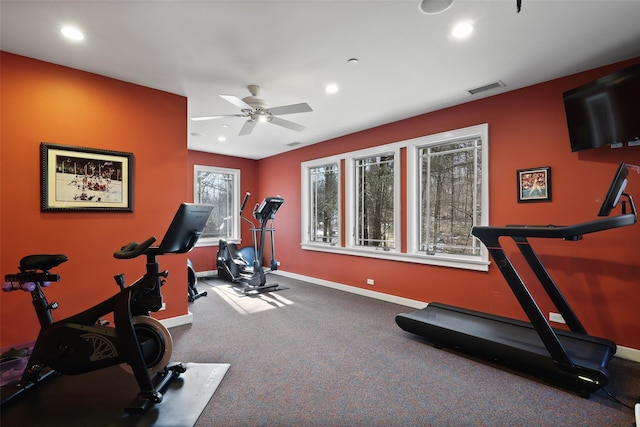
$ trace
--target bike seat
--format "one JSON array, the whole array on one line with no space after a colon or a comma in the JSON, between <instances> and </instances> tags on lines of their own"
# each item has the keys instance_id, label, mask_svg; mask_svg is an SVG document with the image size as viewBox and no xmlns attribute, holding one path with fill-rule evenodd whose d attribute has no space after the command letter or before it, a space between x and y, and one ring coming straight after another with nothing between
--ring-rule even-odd
<instances>
[{"instance_id":1,"label":"bike seat","mask_svg":"<svg viewBox=\"0 0 640 427\"><path fill-rule=\"evenodd\" d=\"M23 257L20 261L20 271L38 270L47 271L52 268L68 260L67 255L59 254L52 255L48 254L41 254L37 255L31 255Z\"/></svg>"}]
</instances>

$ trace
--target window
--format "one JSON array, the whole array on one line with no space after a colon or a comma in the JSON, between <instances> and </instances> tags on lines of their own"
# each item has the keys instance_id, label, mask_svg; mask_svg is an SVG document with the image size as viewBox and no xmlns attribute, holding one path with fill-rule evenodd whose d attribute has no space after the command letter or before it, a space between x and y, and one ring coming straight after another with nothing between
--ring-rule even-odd
<instances>
[{"instance_id":1,"label":"window","mask_svg":"<svg viewBox=\"0 0 640 427\"><path fill-rule=\"evenodd\" d=\"M395 171L394 167L395 155L392 153L363 158L355 160L355 210L356 214L354 244L358 246L367 246L388 249L395 248L395 193Z\"/></svg>"},{"instance_id":2,"label":"window","mask_svg":"<svg viewBox=\"0 0 640 427\"><path fill-rule=\"evenodd\" d=\"M330 165L316 167L309 169L310 181L310 192L311 196L310 201L311 220L310 224L311 230L309 238L310 242L320 242L324 243L337 244L338 240L338 210L339 206L338 193L338 164L332 164Z\"/></svg>"},{"instance_id":3,"label":"window","mask_svg":"<svg viewBox=\"0 0 640 427\"><path fill-rule=\"evenodd\" d=\"M357 252L372 253L377 251L392 252L399 252L400 244L400 162L400 147L397 143L347 154L345 161L345 214L346 228L349 232L346 237L346 249Z\"/></svg>"},{"instance_id":4,"label":"window","mask_svg":"<svg viewBox=\"0 0 640 427\"><path fill-rule=\"evenodd\" d=\"M482 146L481 140L475 139L448 142L438 145L419 148L420 166L420 237L419 250L431 255L438 254L450 254L480 256L481 245L470 233L472 225L481 224L481 202L482 188L478 178L482 176L481 154Z\"/></svg>"},{"instance_id":5,"label":"window","mask_svg":"<svg viewBox=\"0 0 640 427\"><path fill-rule=\"evenodd\" d=\"M437 265L487 271L489 262L487 249L470 233L473 225L488 225L488 126L485 124L423 137L302 163L302 218L303 230L302 249L349 254L407 262ZM345 220L343 240L340 236L341 218ZM406 187L402 189L401 172L406 176ZM341 188L344 192L344 206L340 206ZM406 153L406 165L401 162L401 154ZM406 188L406 196L404 204L400 196Z\"/></svg>"},{"instance_id":6,"label":"window","mask_svg":"<svg viewBox=\"0 0 640 427\"><path fill-rule=\"evenodd\" d=\"M213 204L214 208L202 234L198 242L198 246L217 245L220 239L235 241L240 241L239 224L240 170L194 165L194 203Z\"/></svg>"},{"instance_id":7,"label":"window","mask_svg":"<svg viewBox=\"0 0 640 427\"><path fill-rule=\"evenodd\" d=\"M337 245L340 239L340 197L340 176L338 163L318 164L303 164L302 170L303 176L303 200L304 210L308 213L304 216L303 225L303 236L306 243Z\"/></svg>"},{"instance_id":8,"label":"window","mask_svg":"<svg viewBox=\"0 0 640 427\"><path fill-rule=\"evenodd\" d=\"M427 259L436 264L485 270L488 263L488 253L482 244L470 234L473 225L488 225L488 125L480 125L413 140L408 149L408 175L410 181L408 191L408 239L407 252Z\"/></svg>"}]
</instances>

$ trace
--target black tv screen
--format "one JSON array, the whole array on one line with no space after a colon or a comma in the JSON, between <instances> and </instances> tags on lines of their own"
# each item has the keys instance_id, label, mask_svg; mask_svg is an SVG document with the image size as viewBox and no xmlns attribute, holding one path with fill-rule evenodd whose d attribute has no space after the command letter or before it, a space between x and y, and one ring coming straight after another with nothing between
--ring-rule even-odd
<instances>
[{"instance_id":1,"label":"black tv screen","mask_svg":"<svg viewBox=\"0 0 640 427\"><path fill-rule=\"evenodd\" d=\"M640 144L640 69L639 63L563 93L565 110L570 139L571 152L621 143L626 147L631 141L631 145Z\"/></svg>"}]
</instances>

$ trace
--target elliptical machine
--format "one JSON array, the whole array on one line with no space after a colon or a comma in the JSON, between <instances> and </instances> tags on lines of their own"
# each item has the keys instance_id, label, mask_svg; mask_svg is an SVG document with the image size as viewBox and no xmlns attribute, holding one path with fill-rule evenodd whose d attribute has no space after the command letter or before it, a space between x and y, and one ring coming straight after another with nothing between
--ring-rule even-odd
<instances>
[{"instance_id":1,"label":"elliptical machine","mask_svg":"<svg viewBox=\"0 0 640 427\"><path fill-rule=\"evenodd\" d=\"M251 225L253 244L253 260L247 260L247 248L238 249L235 243L220 239L217 257L217 269L219 277L234 284L239 284L245 294L254 294L278 289L279 283L267 283L265 272L277 270L278 266L275 256L275 250L273 220L277 211L285 200L279 197L268 197L254 207L253 216L260 224L259 228L251 221L241 215L251 193L247 192L243 200L240 211L240 218ZM270 233L272 259L270 263L270 267L267 271L261 266L264 253L265 232Z\"/></svg>"},{"instance_id":2,"label":"elliptical machine","mask_svg":"<svg viewBox=\"0 0 640 427\"><path fill-rule=\"evenodd\" d=\"M161 288L169 272L160 270L157 257L161 255L186 253L191 250L197 241L214 206L182 203L174 217L168 230L159 246L152 246L157 238L151 237L139 244L132 241L113 254L116 259L131 259L144 255L146 259L146 273L132 284L125 286L124 273L114 276L120 291L106 300L77 314L54 322L51 311L59 307L57 302L48 302L42 288L60 280L60 275L49 271L68 260L63 254L45 254L29 255L20 259L19 273L6 275L3 290L7 292L18 290L29 291L41 328L21 379L14 387L2 387L2 406L53 374L77 375L120 364L127 371L134 375L140 390L136 398L124 411L131 413L143 413L155 404L162 401L162 394L171 381L187 370L182 364L168 366L172 350L172 341L170 333L162 323L151 317L149 313L161 310L163 303ZM105 322L100 318L112 312L115 325Z\"/></svg>"},{"instance_id":3,"label":"elliptical machine","mask_svg":"<svg viewBox=\"0 0 640 427\"><path fill-rule=\"evenodd\" d=\"M188 301L193 302L197 299L204 296L208 295L207 291L198 291L197 286L196 288L197 282L197 276L192 263L190 259L187 259L188 288Z\"/></svg>"}]
</instances>

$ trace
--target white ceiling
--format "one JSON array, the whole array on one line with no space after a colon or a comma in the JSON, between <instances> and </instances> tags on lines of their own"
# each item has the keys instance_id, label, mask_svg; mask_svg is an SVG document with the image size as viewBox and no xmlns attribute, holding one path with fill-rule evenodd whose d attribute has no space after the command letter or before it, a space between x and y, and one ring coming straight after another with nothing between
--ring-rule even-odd
<instances>
[{"instance_id":1,"label":"white ceiling","mask_svg":"<svg viewBox=\"0 0 640 427\"><path fill-rule=\"evenodd\" d=\"M300 133L271 124L259 124L250 136L236 136L246 119L237 117L201 122L188 121L188 143L189 149L257 159L294 149L287 144L305 146L372 127L634 57L640 56L640 1L522 0L522 12L516 13L516 0L455 0L452 7L439 15L426 15L420 12L418 0L401 0L157 1L55 1L0 1L0 47L6 51L186 96L189 116L240 113L237 107L217 96L224 93L242 98L248 95L247 84L261 85L261 95L272 107L307 102L315 111L282 116L308 127ZM471 20L475 28L471 37L463 41L454 40L449 34L455 22ZM64 24L76 24L87 36L81 43L69 43L58 34ZM466 91L499 80L507 86L473 96ZM332 81L341 86L338 94L327 95L323 88ZM348 64L349 58L358 58L358 64ZM227 137L225 143L217 140L219 134Z\"/></svg>"}]
</instances>

